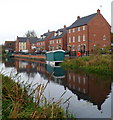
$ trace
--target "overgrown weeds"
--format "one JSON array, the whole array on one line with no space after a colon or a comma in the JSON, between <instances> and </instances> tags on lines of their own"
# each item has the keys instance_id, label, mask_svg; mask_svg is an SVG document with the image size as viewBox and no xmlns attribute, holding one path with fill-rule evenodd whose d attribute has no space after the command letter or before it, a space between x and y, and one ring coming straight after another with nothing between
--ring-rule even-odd
<instances>
[{"instance_id":1,"label":"overgrown weeds","mask_svg":"<svg viewBox=\"0 0 113 120\"><path fill-rule=\"evenodd\" d=\"M101 74L99 73L104 74L113 74L113 69L112 65L113 67L113 63L112 56L110 55L93 55L91 56L86 56L73 59L67 60L65 60L62 64L61 62L61 66L67 69L78 69L76 68L84 70L91 72L95 72Z\"/></svg>"},{"instance_id":2,"label":"overgrown weeds","mask_svg":"<svg viewBox=\"0 0 113 120\"><path fill-rule=\"evenodd\" d=\"M31 118L29 119L44 118L48 119L51 118L63 118L72 117L72 115L68 113L70 112L65 113L63 108L61 106L62 103L65 104L71 97L66 100L63 102L62 102L62 98L65 93L63 93L57 102L54 102L54 97L52 100L48 101L46 99L43 94L46 87L48 83L48 82L45 84L38 84L32 85L32 83L28 84L26 81L26 83L20 82L19 78L17 82L15 82L11 77L5 76L0 74L0 77L2 77L2 102L3 100L2 107L2 119L11 118ZM36 85L35 89L32 89L34 85L35 87ZM16 76L15 78L17 78Z\"/></svg>"}]
</instances>

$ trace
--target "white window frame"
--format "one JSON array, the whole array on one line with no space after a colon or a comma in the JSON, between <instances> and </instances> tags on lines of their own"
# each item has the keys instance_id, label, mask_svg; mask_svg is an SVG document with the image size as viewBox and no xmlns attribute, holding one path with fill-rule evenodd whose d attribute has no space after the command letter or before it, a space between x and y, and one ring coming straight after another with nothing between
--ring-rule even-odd
<instances>
[{"instance_id":1,"label":"white window frame","mask_svg":"<svg viewBox=\"0 0 113 120\"><path fill-rule=\"evenodd\" d=\"M87 36L83 35L83 41L86 41L86 37Z\"/></svg>"},{"instance_id":2,"label":"white window frame","mask_svg":"<svg viewBox=\"0 0 113 120\"><path fill-rule=\"evenodd\" d=\"M80 42L80 34L78 37L78 42Z\"/></svg>"},{"instance_id":3,"label":"white window frame","mask_svg":"<svg viewBox=\"0 0 113 120\"><path fill-rule=\"evenodd\" d=\"M85 27L87 26L83 26L83 30L85 30Z\"/></svg>"},{"instance_id":4,"label":"white window frame","mask_svg":"<svg viewBox=\"0 0 113 120\"><path fill-rule=\"evenodd\" d=\"M73 41L75 44L75 36L73 36Z\"/></svg>"},{"instance_id":5,"label":"white window frame","mask_svg":"<svg viewBox=\"0 0 113 120\"><path fill-rule=\"evenodd\" d=\"M72 32L75 32L75 28L71 29L74 31Z\"/></svg>"},{"instance_id":6,"label":"white window frame","mask_svg":"<svg viewBox=\"0 0 113 120\"><path fill-rule=\"evenodd\" d=\"M71 37L69 37L68 41L69 39L69 43L71 43Z\"/></svg>"},{"instance_id":7,"label":"white window frame","mask_svg":"<svg viewBox=\"0 0 113 120\"><path fill-rule=\"evenodd\" d=\"M56 43L58 43L58 40L56 40Z\"/></svg>"},{"instance_id":8,"label":"white window frame","mask_svg":"<svg viewBox=\"0 0 113 120\"><path fill-rule=\"evenodd\" d=\"M69 33L71 33L71 29L69 29Z\"/></svg>"},{"instance_id":9,"label":"white window frame","mask_svg":"<svg viewBox=\"0 0 113 120\"><path fill-rule=\"evenodd\" d=\"M78 27L78 31L80 31L80 27Z\"/></svg>"}]
</instances>

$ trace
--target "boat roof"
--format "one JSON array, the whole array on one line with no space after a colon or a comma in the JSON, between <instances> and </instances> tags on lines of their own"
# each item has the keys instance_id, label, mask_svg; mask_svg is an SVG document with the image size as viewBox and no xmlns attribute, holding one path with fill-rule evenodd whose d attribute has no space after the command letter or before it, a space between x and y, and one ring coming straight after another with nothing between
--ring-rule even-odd
<instances>
[{"instance_id":1,"label":"boat roof","mask_svg":"<svg viewBox=\"0 0 113 120\"><path fill-rule=\"evenodd\" d=\"M49 51L45 53L49 53L60 52L66 52L63 50L55 50L53 51Z\"/></svg>"}]
</instances>

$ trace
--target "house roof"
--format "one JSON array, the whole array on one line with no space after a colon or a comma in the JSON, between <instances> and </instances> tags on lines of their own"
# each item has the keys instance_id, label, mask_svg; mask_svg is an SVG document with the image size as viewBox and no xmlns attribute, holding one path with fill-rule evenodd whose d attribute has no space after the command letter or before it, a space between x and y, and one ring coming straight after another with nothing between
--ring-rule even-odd
<instances>
[{"instance_id":1,"label":"house roof","mask_svg":"<svg viewBox=\"0 0 113 120\"><path fill-rule=\"evenodd\" d=\"M18 42L26 42L28 40L31 42L29 43L33 43L37 42L38 38L36 37L29 37L31 38L23 37L18 37L16 38L20 41Z\"/></svg>"},{"instance_id":2,"label":"house roof","mask_svg":"<svg viewBox=\"0 0 113 120\"><path fill-rule=\"evenodd\" d=\"M77 19L70 27L69 25L68 29L77 27L82 26L88 24L91 20L91 19L97 15L97 13L95 13L90 15Z\"/></svg>"},{"instance_id":3,"label":"house roof","mask_svg":"<svg viewBox=\"0 0 113 120\"><path fill-rule=\"evenodd\" d=\"M51 38L49 39L51 40L63 37L67 32L67 28L61 28L63 29L59 29L54 33L57 33L56 37L54 34L53 34ZM59 32L63 33L60 35L58 35Z\"/></svg>"},{"instance_id":4,"label":"house roof","mask_svg":"<svg viewBox=\"0 0 113 120\"><path fill-rule=\"evenodd\" d=\"M47 37L51 36L50 35L53 31L52 32L48 32L43 34L42 36L41 34L42 37L45 36L45 38L41 38L41 36L38 40L38 42L41 41L45 41Z\"/></svg>"},{"instance_id":5,"label":"house roof","mask_svg":"<svg viewBox=\"0 0 113 120\"><path fill-rule=\"evenodd\" d=\"M18 37L17 35L17 40L20 42L26 42L27 41L27 37Z\"/></svg>"},{"instance_id":6,"label":"house roof","mask_svg":"<svg viewBox=\"0 0 113 120\"><path fill-rule=\"evenodd\" d=\"M31 37L27 39L31 42L29 43L35 43L39 40L38 39L37 37Z\"/></svg>"}]
</instances>

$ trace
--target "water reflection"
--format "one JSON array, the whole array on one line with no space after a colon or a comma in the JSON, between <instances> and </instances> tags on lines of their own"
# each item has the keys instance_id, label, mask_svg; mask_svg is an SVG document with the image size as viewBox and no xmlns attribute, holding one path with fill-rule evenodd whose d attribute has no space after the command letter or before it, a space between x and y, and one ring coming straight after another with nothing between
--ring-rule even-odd
<instances>
[{"instance_id":1,"label":"water reflection","mask_svg":"<svg viewBox=\"0 0 113 120\"><path fill-rule=\"evenodd\" d=\"M101 107L104 102L109 94L110 94L111 90L111 85L113 77L109 76L105 76L93 74L90 74L84 73L80 71L72 72L68 71L64 71L64 69L60 67L53 67L49 65L47 65L43 62L38 62L31 60L33 61L27 61L23 59L18 59L14 60L9 59L5 59L4 62L5 66L8 67L14 67L16 68L18 73L26 73L28 77L32 77L34 78L37 73L39 73L41 77L45 79L61 85L64 86L64 89L68 89L72 91L77 96L78 100L83 100L88 101L98 106L98 110L101 110Z\"/></svg>"}]
</instances>

